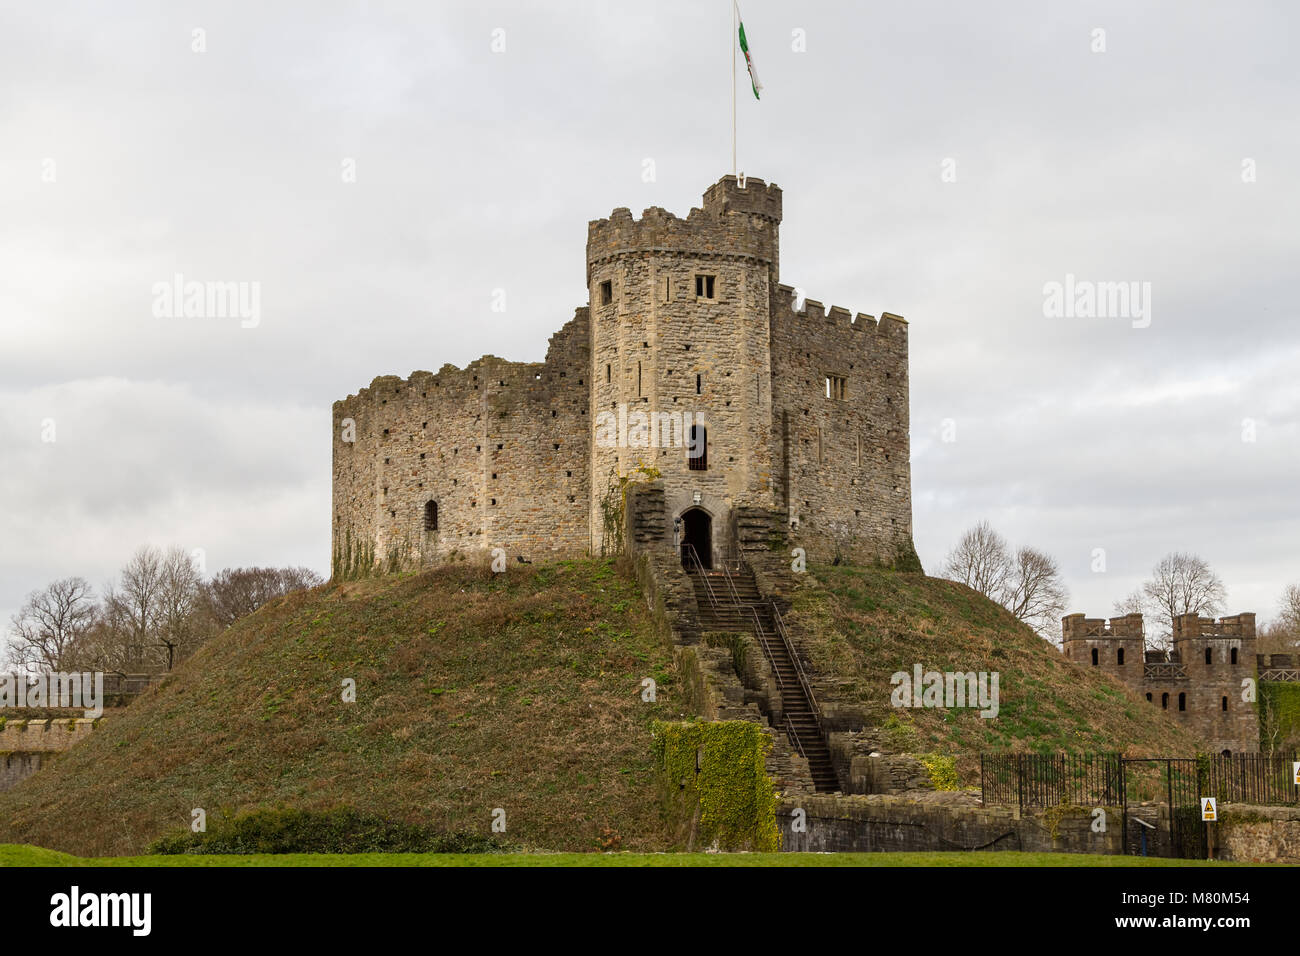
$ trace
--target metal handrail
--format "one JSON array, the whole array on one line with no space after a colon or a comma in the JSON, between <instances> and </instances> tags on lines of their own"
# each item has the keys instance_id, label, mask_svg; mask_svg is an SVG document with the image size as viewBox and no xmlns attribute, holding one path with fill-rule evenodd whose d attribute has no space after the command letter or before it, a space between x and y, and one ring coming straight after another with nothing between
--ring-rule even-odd
<instances>
[{"instance_id":1,"label":"metal handrail","mask_svg":"<svg viewBox=\"0 0 1300 956\"><path fill-rule=\"evenodd\" d=\"M774 599L768 599L778 634L785 646L788 655L794 664L800 684L805 693L820 731L822 730L819 708L810 681L785 627L783 618ZM731 576L731 572L725 558L722 564L723 574L735 602L740 605L739 596ZM737 550L735 562L739 571L743 566Z\"/></svg>"},{"instance_id":2,"label":"metal handrail","mask_svg":"<svg viewBox=\"0 0 1300 956\"><path fill-rule=\"evenodd\" d=\"M784 620L774 599L769 599L774 622L776 626L778 635L782 640L786 647L787 652L794 664L797 676L808 700L819 731L823 731L820 713L820 707L814 694L810 680L799 656L796 651L785 627Z\"/></svg>"},{"instance_id":3,"label":"metal handrail","mask_svg":"<svg viewBox=\"0 0 1300 956\"><path fill-rule=\"evenodd\" d=\"M713 591L712 586L704 572L702 563L694 546L689 543L682 543L682 552L688 556L700 573L700 577L704 581L711 606L716 609L720 606Z\"/></svg>"},{"instance_id":4,"label":"metal handrail","mask_svg":"<svg viewBox=\"0 0 1300 956\"><path fill-rule=\"evenodd\" d=\"M741 603L738 592L733 581L729 564L731 560L729 556L723 556L720 562L720 568L734 603L738 605ZM737 557L735 562L739 565L739 558Z\"/></svg>"},{"instance_id":5,"label":"metal handrail","mask_svg":"<svg viewBox=\"0 0 1300 956\"><path fill-rule=\"evenodd\" d=\"M730 606L753 617L755 633L766 657L770 662L775 660L755 604L741 603L729 573L724 567L723 572L734 600ZM773 601L771 607L778 623L778 633L795 665L796 674L809 701L814 719L820 731L821 722L816 703L806 679L801 663L796 656L788 639L783 632L784 625ZM682 550L703 581L711 607L716 611L723 606L718 600L697 552L691 543L683 543ZM787 734L802 758L808 759L806 750L790 717L783 709L782 716ZM784 703L786 687L777 667L771 669Z\"/></svg>"},{"instance_id":6,"label":"metal handrail","mask_svg":"<svg viewBox=\"0 0 1300 956\"><path fill-rule=\"evenodd\" d=\"M784 708L786 686L775 664L775 660L764 629L756 607L751 604L736 604L735 607L749 613L754 618L754 632L760 642L764 653L768 661L773 663L771 670L772 674L775 679L782 698L783 707L782 716L786 726L787 733L801 756L807 759L807 753L788 713ZM816 715L814 710L814 719Z\"/></svg>"}]
</instances>

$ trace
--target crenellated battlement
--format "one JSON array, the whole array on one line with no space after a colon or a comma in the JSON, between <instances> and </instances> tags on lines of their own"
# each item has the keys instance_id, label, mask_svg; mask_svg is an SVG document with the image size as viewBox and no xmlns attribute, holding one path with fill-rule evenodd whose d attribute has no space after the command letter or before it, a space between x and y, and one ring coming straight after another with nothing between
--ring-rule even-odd
<instances>
[{"instance_id":1,"label":"crenellated battlement","mask_svg":"<svg viewBox=\"0 0 1300 956\"><path fill-rule=\"evenodd\" d=\"M1243 613L1231 616L1225 616L1219 619L1201 617L1195 614L1181 615L1173 619L1173 637L1174 641L1193 639L1215 638L1220 639L1254 640L1256 636L1256 615L1252 613Z\"/></svg>"},{"instance_id":2,"label":"crenellated battlement","mask_svg":"<svg viewBox=\"0 0 1300 956\"><path fill-rule=\"evenodd\" d=\"M421 370L413 371L405 378L395 375L378 376L366 387L333 404L336 411L374 402L382 404L389 400L403 397L406 393L439 389L448 391L482 389L490 384L497 385L504 380L508 384L522 382L542 369L544 363L526 363L509 361L489 354L472 361L462 369L450 363L443 365L437 373Z\"/></svg>"},{"instance_id":3,"label":"crenellated battlement","mask_svg":"<svg viewBox=\"0 0 1300 956\"><path fill-rule=\"evenodd\" d=\"M6 719L0 730L0 752L13 753L55 753L64 751L91 734L99 725L100 719L66 717L62 718L28 719Z\"/></svg>"},{"instance_id":4,"label":"crenellated battlement","mask_svg":"<svg viewBox=\"0 0 1300 956\"><path fill-rule=\"evenodd\" d=\"M833 305L828 308L818 300L805 298L800 309L795 287L779 283L774 290L772 307L775 315L797 316L811 324L815 322L844 329L888 335L899 333L905 335L907 323L902 317L883 311L879 323L874 316L859 312L855 314L848 309Z\"/></svg>"},{"instance_id":5,"label":"crenellated battlement","mask_svg":"<svg viewBox=\"0 0 1300 956\"><path fill-rule=\"evenodd\" d=\"M681 256L687 257L752 260L776 269L778 261L778 234L781 215L781 190L751 178L744 189L737 187L735 177L725 177L706 192L703 208L695 207L684 220L660 207L645 208L640 219L634 219L628 207L615 208L608 218L589 221L587 248L587 279L589 286L594 266L630 255Z\"/></svg>"},{"instance_id":6,"label":"crenellated battlement","mask_svg":"<svg viewBox=\"0 0 1300 956\"><path fill-rule=\"evenodd\" d=\"M1144 640L1143 616L1139 613L1109 619L1095 618L1088 618L1082 613L1075 613L1062 618L1063 641L1092 639L1117 640Z\"/></svg>"},{"instance_id":7,"label":"crenellated battlement","mask_svg":"<svg viewBox=\"0 0 1300 956\"><path fill-rule=\"evenodd\" d=\"M764 218L773 223L779 223L782 219L782 191L777 185L764 183L761 179L748 177L743 182L733 175L727 175L708 188L704 195L704 210L712 216L721 216L733 212Z\"/></svg>"}]
</instances>

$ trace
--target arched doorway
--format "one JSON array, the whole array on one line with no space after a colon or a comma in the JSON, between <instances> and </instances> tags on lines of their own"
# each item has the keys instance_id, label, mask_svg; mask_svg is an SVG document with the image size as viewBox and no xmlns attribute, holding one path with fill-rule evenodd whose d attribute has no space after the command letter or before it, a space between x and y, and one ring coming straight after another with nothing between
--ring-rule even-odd
<instances>
[{"instance_id":1,"label":"arched doorway","mask_svg":"<svg viewBox=\"0 0 1300 956\"><path fill-rule=\"evenodd\" d=\"M682 533L681 540L683 565L689 566L687 546L693 546L702 566L707 569L712 567L711 515L699 508L692 508L682 513Z\"/></svg>"}]
</instances>

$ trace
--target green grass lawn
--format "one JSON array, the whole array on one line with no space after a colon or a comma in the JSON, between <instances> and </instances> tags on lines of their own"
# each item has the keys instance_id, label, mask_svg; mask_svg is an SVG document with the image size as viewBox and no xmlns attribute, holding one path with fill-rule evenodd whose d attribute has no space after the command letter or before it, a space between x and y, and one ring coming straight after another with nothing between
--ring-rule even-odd
<instances>
[{"instance_id":1,"label":"green grass lawn","mask_svg":"<svg viewBox=\"0 0 1300 956\"><path fill-rule=\"evenodd\" d=\"M1071 867L1220 866L1244 865L1201 861L1074 854L1003 852L975 853L769 853L763 854L641 853L394 854L332 854L140 856L84 858L31 846L0 844L0 866L55 867L175 867L192 866L215 867L265 866L286 867L407 867L430 866L454 867L641 866L688 867L778 866L877 867Z\"/></svg>"}]
</instances>

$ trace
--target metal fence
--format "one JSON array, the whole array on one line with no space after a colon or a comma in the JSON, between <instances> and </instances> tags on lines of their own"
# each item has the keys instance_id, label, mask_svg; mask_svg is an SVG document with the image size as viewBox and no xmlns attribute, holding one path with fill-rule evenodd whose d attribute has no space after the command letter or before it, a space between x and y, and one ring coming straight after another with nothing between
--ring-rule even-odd
<instances>
[{"instance_id":1,"label":"metal fence","mask_svg":"<svg viewBox=\"0 0 1300 956\"><path fill-rule=\"evenodd\" d=\"M1194 758L1125 758L1117 754L985 754L981 756L981 785L985 804L1037 808L1065 805L1086 806L1112 806L1173 798L1173 804L1193 803L1201 796L1215 796L1220 802L1262 805L1300 805L1300 788L1294 783L1294 755L1204 755Z\"/></svg>"},{"instance_id":2,"label":"metal fence","mask_svg":"<svg viewBox=\"0 0 1300 956\"><path fill-rule=\"evenodd\" d=\"M981 756L981 784L985 804L1016 805L1021 809L1064 805L1119 805L1122 801L1123 774L1121 756L1117 754L986 754Z\"/></svg>"},{"instance_id":3,"label":"metal fence","mask_svg":"<svg viewBox=\"0 0 1300 956\"><path fill-rule=\"evenodd\" d=\"M1294 782L1294 763L1297 758L1296 754L1277 756L1255 755L1213 756L1201 774L1200 795L1217 797L1218 801L1259 805L1282 805L1300 803L1300 790Z\"/></svg>"}]
</instances>

